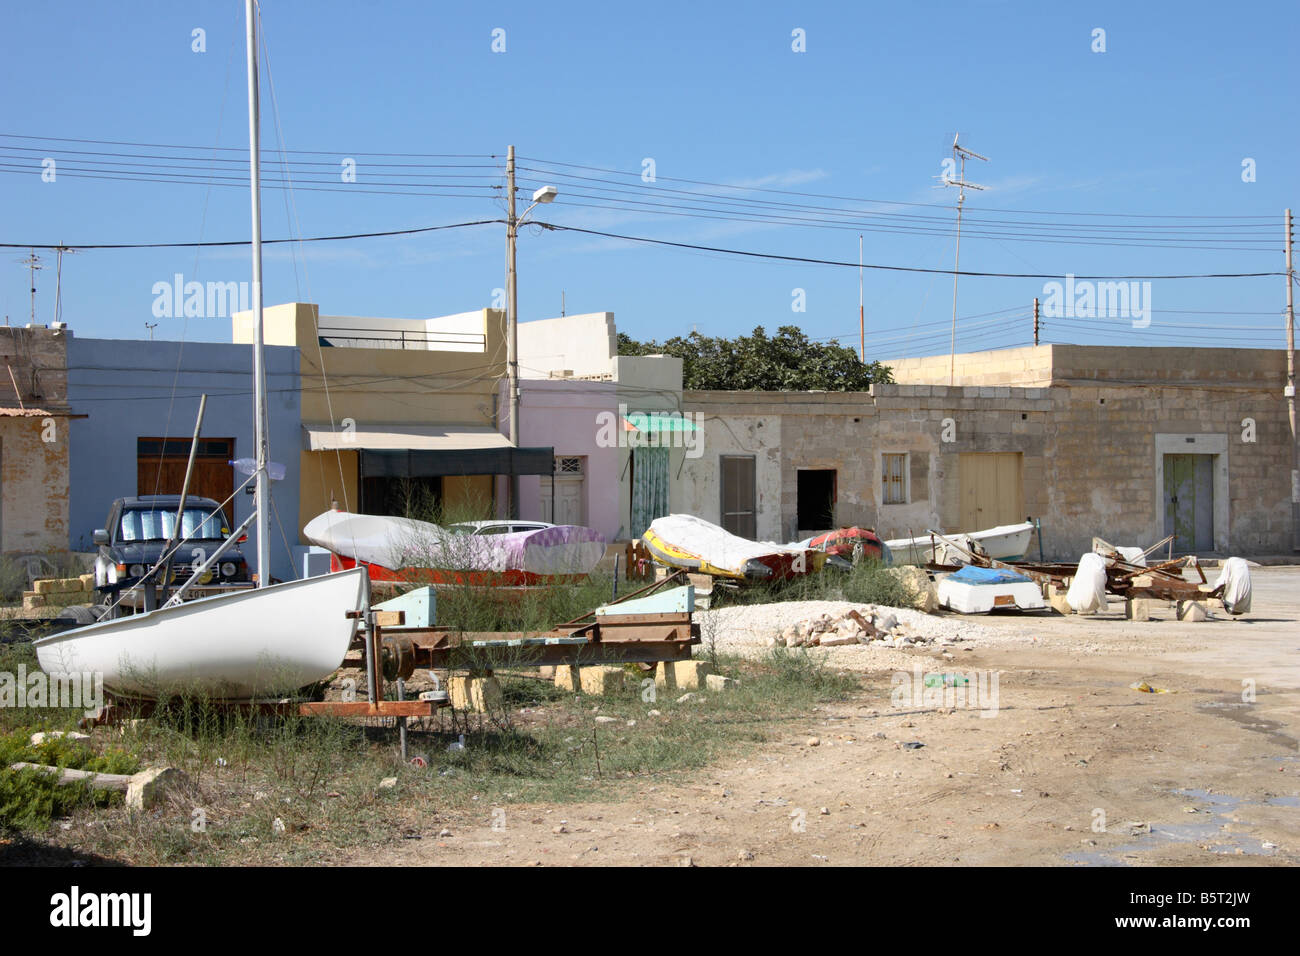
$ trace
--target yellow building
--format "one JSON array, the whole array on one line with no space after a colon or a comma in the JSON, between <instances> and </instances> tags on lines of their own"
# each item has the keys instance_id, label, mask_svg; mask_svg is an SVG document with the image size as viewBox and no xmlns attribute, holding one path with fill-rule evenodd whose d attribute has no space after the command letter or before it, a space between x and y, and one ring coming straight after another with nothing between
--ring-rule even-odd
<instances>
[{"instance_id":1,"label":"yellow building","mask_svg":"<svg viewBox=\"0 0 1300 956\"><path fill-rule=\"evenodd\" d=\"M264 309L264 343L297 347L300 353L302 438L300 503L297 528L332 506L363 513L428 515L433 507L449 518L485 517L498 512L493 477L515 472L551 474L551 449L515 449L497 427L506 417L498 406L498 384L506 375L506 323L503 311L487 309L430 319L400 319L322 316L314 303L289 303ZM233 315L233 341L242 344L254 340L250 311Z\"/></svg>"}]
</instances>

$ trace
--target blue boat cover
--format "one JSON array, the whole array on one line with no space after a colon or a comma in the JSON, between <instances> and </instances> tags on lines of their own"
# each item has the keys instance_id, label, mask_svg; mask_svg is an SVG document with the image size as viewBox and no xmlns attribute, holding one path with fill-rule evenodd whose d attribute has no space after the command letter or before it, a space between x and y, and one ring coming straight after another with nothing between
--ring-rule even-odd
<instances>
[{"instance_id":1,"label":"blue boat cover","mask_svg":"<svg viewBox=\"0 0 1300 956\"><path fill-rule=\"evenodd\" d=\"M1030 578L1018 572L1007 569L997 568L983 568L969 565L963 567L949 576L949 580L957 581L971 585L989 585L1028 582Z\"/></svg>"}]
</instances>

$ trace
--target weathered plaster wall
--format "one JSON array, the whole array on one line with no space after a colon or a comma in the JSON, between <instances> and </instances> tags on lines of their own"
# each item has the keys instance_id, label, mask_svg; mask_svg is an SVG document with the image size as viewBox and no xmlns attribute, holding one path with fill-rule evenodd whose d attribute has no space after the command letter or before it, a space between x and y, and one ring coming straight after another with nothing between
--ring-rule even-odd
<instances>
[{"instance_id":1,"label":"weathered plaster wall","mask_svg":"<svg viewBox=\"0 0 1300 956\"><path fill-rule=\"evenodd\" d=\"M0 419L0 550L13 553L66 550L68 539L69 426L67 399L67 348L70 332L41 328L0 328L0 356L12 377L0 387L0 407L8 410Z\"/></svg>"},{"instance_id":2,"label":"weathered plaster wall","mask_svg":"<svg viewBox=\"0 0 1300 956\"><path fill-rule=\"evenodd\" d=\"M779 414L706 414L701 422L700 457L684 457L681 477L673 482L671 504L673 513L691 514L721 525L721 457L729 455L751 456L755 459L756 533L759 540L786 540L781 536L780 517L782 463L780 450L782 418ZM685 411L691 411L703 405L687 404Z\"/></svg>"}]
</instances>

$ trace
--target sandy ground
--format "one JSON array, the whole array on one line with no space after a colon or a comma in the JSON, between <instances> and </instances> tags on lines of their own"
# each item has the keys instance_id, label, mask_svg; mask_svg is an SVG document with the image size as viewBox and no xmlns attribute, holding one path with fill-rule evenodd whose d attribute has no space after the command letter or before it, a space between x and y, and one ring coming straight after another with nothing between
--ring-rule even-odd
<instances>
[{"instance_id":1,"label":"sandy ground","mask_svg":"<svg viewBox=\"0 0 1300 956\"><path fill-rule=\"evenodd\" d=\"M1126 622L1119 605L1096 617L992 616L970 620L959 644L906 649L851 647L825 649L830 661L862 672L868 688L852 702L823 707L784 727L780 740L671 786L647 786L616 802L503 807L441 822L453 835L439 837L436 827L403 844L349 851L338 862L413 865L849 865L853 864L1226 865L1297 865L1300 855L1300 567L1255 569L1253 613L1236 620ZM939 702L914 692L912 666L929 671L974 672L976 693ZM1137 680L1172 692L1155 694L1129 689Z\"/></svg>"}]
</instances>

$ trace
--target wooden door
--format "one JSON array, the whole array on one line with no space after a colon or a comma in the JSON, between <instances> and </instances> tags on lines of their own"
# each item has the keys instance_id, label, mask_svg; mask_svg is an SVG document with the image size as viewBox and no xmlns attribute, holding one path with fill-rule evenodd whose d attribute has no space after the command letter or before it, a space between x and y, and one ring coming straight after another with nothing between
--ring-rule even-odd
<instances>
[{"instance_id":1,"label":"wooden door","mask_svg":"<svg viewBox=\"0 0 1300 956\"><path fill-rule=\"evenodd\" d=\"M960 455L960 528L945 530L968 533L1002 525L1022 522L1025 518L1023 500L1022 471L1022 454L1018 453L966 453Z\"/></svg>"},{"instance_id":2,"label":"wooden door","mask_svg":"<svg viewBox=\"0 0 1300 956\"><path fill-rule=\"evenodd\" d=\"M137 495L181 494L188 460L189 440L168 440L164 445L161 439L139 439L137 455ZM234 439L201 439L188 495L209 498L221 503L231 496L235 487L233 468L228 463L233 457ZM224 509L228 526L233 528L233 500Z\"/></svg>"},{"instance_id":3,"label":"wooden door","mask_svg":"<svg viewBox=\"0 0 1300 956\"><path fill-rule=\"evenodd\" d=\"M756 537L756 505L755 458L751 456L721 456L720 464L721 478L721 524L724 529L740 537L752 540Z\"/></svg>"}]
</instances>

